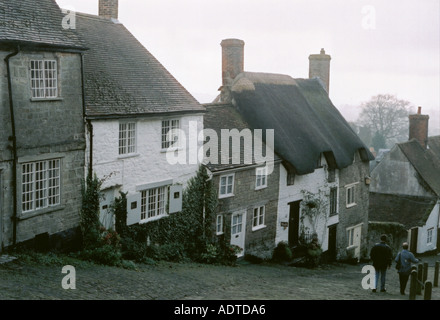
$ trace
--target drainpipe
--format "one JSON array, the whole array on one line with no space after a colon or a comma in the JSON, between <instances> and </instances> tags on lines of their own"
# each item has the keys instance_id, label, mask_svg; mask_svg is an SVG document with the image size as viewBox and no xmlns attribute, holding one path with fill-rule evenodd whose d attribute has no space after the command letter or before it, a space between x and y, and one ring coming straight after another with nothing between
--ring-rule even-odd
<instances>
[{"instance_id":1,"label":"drainpipe","mask_svg":"<svg viewBox=\"0 0 440 320\"><path fill-rule=\"evenodd\" d=\"M81 53L81 76L82 94L83 114L83 118L86 122L87 127L87 131L88 131L90 136L89 139L90 139L89 144L89 164L87 169L88 171L88 177L91 179L93 176L93 167L92 163L93 159L93 126L90 119L89 121L87 118L86 108L85 89L85 82L84 61L84 55L85 54Z\"/></svg>"},{"instance_id":2,"label":"drainpipe","mask_svg":"<svg viewBox=\"0 0 440 320\"><path fill-rule=\"evenodd\" d=\"M20 52L20 48L18 45L16 51L7 55L4 60L6 64L7 68L8 88L9 100L11 123L11 128L12 134L9 138L10 141L12 141L13 165L13 175L12 179L13 195L13 214L12 218L13 226L13 246L17 245L16 244L17 224L17 169L17 149L16 134L15 121L13 100L12 89L12 82L10 68L9 60Z\"/></svg>"}]
</instances>

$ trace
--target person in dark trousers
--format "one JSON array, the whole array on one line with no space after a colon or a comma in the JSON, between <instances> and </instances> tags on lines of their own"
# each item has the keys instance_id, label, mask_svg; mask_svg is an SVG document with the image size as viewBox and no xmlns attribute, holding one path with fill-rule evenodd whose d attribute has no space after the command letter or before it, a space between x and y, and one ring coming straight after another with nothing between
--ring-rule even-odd
<instances>
[{"instance_id":1,"label":"person in dark trousers","mask_svg":"<svg viewBox=\"0 0 440 320\"><path fill-rule=\"evenodd\" d=\"M402 244L402 249L398 254L395 259L396 263L400 262L401 266L398 270L400 286L400 293L405 296L405 291L411 271L411 263L417 263L421 260L416 258L415 258L414 254L409 251L408 250L408 244L409 243L405 242Z\"/></svg>"},{"instance_id":2,"label":"person in dark trousers","mask_svg":"<svg viewBox=\"0 0 440 320\"><path fill-rule=\"evenodd\" d=\"M372 289L375 293L378 287L379 277L381 281L380 292L386 292L385 284L386 280L386 272L391 266L393 258L392 250L386 243L387 239L387 235L381 235L381 242L374 245L370 253L370 257L373 262L373 265L375 269L375 289Z\"/></svg>"}]
</instances>

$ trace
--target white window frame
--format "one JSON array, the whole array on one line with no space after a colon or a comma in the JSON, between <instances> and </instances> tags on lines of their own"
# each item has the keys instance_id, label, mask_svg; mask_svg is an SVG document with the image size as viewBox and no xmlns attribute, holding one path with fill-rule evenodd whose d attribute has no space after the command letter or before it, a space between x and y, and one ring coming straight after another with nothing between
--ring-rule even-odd
<instances>
[{"instance_id":1,"label":"white window frame","mask_svg":"<svg viewBox=\"0 0 440 320\"><path fill-rule=\"evenodd\" d=\"M21 209L23 213L26 213L60 205L61 201L61 159L51 159L39 161L21 163Z\"/></svg>"},{"instance_id":2,"label":"white window frame","mask_svg":"<svg viewBox=\"0 0 440 320\"><path fill-rule=\"evenodd\" d=\"M180 129L181 123L180 119L166 119L161 121L161 150L169 150L170 148L173 150L180 147ZM172 130L171 132L170 134L170 130Z\"/></svg>"},{"instance_id":3,"label":"white window frame","mask_svg":"<svg viewBox=\"0 0 440 320\"><path fill-rule=\"evenodd\" d=\"M57 61L48 59L31 59L30 62L30 77L31 95L33 99L43 99L58 98L58 82Z\"/></svg>"},{"instance_id":4,"label":"white window frame","mask_svg":"<svg viewBox=\"0 0 440 320\"><path fill-rule=\"evenodd\" d=\"M123 156L136 154L137 146L136 147L137 141L137 126L136 122L120 122L119 125L118 148L118 152L119 156Z\"/></svg>"},{"instance_id":5,"label":"white window frame","mask_svg":"<svg viewBox=\"0 0 440 320\"><path fill-rule=\"evenodd\" d=\"M255 231L266 227L265 222L265 218L266 209L264 205L262 206L254 207L253 211L252 226L252 231Z\"/></svg>"},{"instance_id":6,"label":"white window frame","mask_svg":"<svg viewBox=\"0 0 440 320\"><path fill-rule=\"evenodd\" d=\"M432 244L433 236L434 228L429 228L427 231L427 245Z\"/></svg>"},{"instance_id":7,"label":"white window frame","mask_svg":"<svg viewBox=\"0 0 440 320\"><path fill-rule=\"evenodd\" d=\"M141 191L141 200L140 205L141 217L140 222L146 222L159 219L163 217L168 215L166 211L168 200L168 192L169 186L161 186L154 188L148 189Z\"/></svg>"},{"instance_id":8,"label":"white window frame","mask_svg":"<svg viewBox=\"0 0 440 320\"><path fill-rule=\"evenodd\" d=\"M357 205L356 200L356 185L360 182L356 182L345 186L346 196L345 198L346 202L346 208L349 208Z\"/></svg>"},{"instance_id":9,"label":"white window frame","mask_svg":"<svg viewBox=\"0 0 440 320\"><path fill-rule=\"evenodd\" d=\"M259 167L261 168L256 168L256 178L255 189L257 190L262 189L267 187L267 167Z\"/></svg>"},{"instance_id":10,"label":"white window frame","mask_svg":"<svg viewBox=\"0 0 440 320\"><path fill-rule=\"evenodd\" d=\"M219 198L224 198L234 196L234 194L235 174L233 173L231 174L221 175L219 179ZM228 179L232 177L232 181L230 184L230 179ZM222 192L223 186L224 188L224 192ZM225 183L223 185L223 181L224 179Z\"/></svg>"},{"instance_id":11,"label":"white window frame","mask_svg":"<svg viewBox=\"0 0 440 320\"><path fill-rule=\"evenodd\" d=\"M216 235L220 235L224 234L224 225L223 223L224 219L223 215L217 215L216 220Z\"/></svg>"}]
</instances>

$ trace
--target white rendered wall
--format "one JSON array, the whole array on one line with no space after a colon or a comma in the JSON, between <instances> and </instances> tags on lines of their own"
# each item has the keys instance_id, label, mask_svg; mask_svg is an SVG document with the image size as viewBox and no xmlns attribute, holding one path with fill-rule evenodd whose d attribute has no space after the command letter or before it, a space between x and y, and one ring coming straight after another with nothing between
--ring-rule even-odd
<instances>
[{"instance_id":1,"label":"white rendered wall","mask_svg":"<svg viewBox=\"0 0 440 320\"><path fill-rule=\"evenodd\" d=\"M136 153L132 155L118 155L119 120L105 120L93 121L93 170L100 179L105 179L101 189L115 187L124 192L131 194L136 192L136 187L153 183L170 180L175 184L181 184L185 185L189 178L195 175L200 163L189 163L188 157L190 145L188 141L188 133L190 122L200 132L203 128L203 115L192 115L190 116L175 116L168 119L180 119L180 127L186 134L186 146L178 152L186 152L187 160L185 164L170 164L167 158L167 152L161 149L161 123L168 118L150 118L126 120L120 121L136 122ZM204 145L202 141L192 145L194 149L200 149ZM87 152L89 152L90 145L88 140Z\"/></svg>"},{"instance_id":2,"label":"white rendered wall","mask_svg":"<svg viewBox=\"0 0 440 320\"><path fill-rule=\"evenodd\" d=\"M316 169L313 173L295 177L294 185L287 185L287 171L284 166L280 166L280 182L278 208L278 216L276 236L276 244L282 241L288 242L288 236L289 230L281 225L282 222L287 223L289 222L289 203L300 200L303 200L304 195L302 190L305 190L311 193L327 198L326 202L325 214L321 214L317 224L316 231L318 235L318 239L324 251L328 249L328 242L327 227L329 225L329 202L330 188L339 186L338 171L336 171L335 178L335 182L329 183L327 180L327 170L323 168ZM307 222L304 218L305 226L310 227L310 223ZM330 218L337 221L337 216L334 216Z\"/></svg>"}]
</instances>

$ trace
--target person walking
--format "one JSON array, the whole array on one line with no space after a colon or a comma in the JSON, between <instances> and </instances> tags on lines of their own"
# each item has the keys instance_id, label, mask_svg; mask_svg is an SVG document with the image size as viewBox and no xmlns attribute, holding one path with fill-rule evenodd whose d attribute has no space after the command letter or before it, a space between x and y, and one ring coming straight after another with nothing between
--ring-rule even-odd
<instances>
[{"instance_id":1,"label":"person walking","mask_svg":"<svg viewBox=\"0 0 440 320\"><path fill-rule=\"evenodd\" d=\"M400 286L400 291L401 295L405 295L405 291L411 271L411 263L419 263L420 259L415 258L414 254L408 251L408 243L404 242L402 245L402 250L398 254L395 259L396 263L400 263L400 267L398 270Z\"/></svg>"},{"instance_id":2,"label":"person walking","mask_svg":"<svg viewBox=\"0 0 440 320\"><path fill-rule=\"evenodd\" d=\"M381 282L380 285L380 292L386 292L385 284L386 282L386 272L391 266L393 258L392 250L386 242L387 240L387 236L382 234L380 238L381 242L376 244L375 244L371 250L370 255L371 260L373 261L373 265L375 269L375 288L371 291L376 292L379 282L379 277Z\"/></svg>"}]
</instances>

